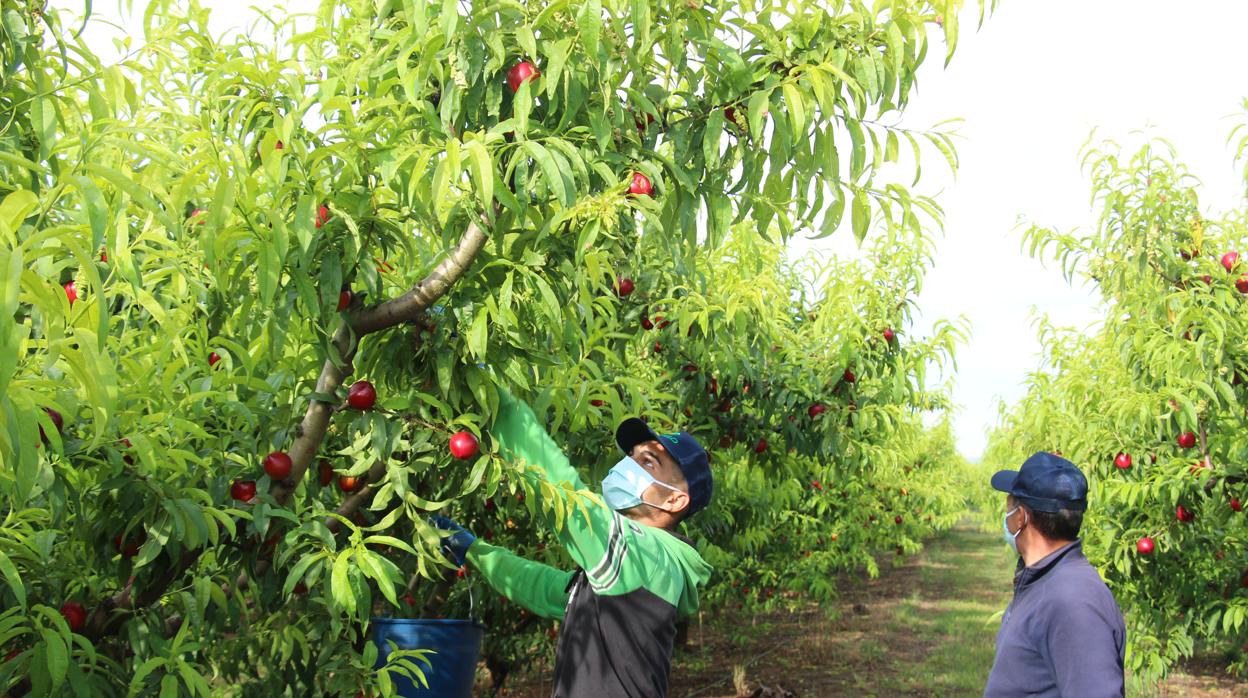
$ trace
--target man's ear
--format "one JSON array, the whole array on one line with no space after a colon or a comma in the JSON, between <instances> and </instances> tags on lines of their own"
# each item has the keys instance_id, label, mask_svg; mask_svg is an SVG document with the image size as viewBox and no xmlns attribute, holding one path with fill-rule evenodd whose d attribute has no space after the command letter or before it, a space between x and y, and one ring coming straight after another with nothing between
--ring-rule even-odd
<instances>
[{"instance_id":1,"label":"man's ear","mask_svg":"<svg viewBox=\"0 0 1248 698\"><path fill-rule=\"evenodd\" d=\"M676 514L683 512L690 506L691 500L688 494L682 491L669 491L669 494L665 501L666 507L671 513Z\"/></svg>"}]
</instances>

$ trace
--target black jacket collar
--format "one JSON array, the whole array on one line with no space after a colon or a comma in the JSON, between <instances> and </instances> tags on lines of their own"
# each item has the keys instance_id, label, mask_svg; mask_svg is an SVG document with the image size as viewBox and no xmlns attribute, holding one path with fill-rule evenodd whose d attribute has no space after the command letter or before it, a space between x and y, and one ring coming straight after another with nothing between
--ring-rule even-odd
<instances>
[{"instance_id":1,"label":"black jacket collar","mask_svg":"<svg viewBox=\"0 0 1248 698\"><path fill-rule=\"evenodd\" d=\"M1053 552L1030 566L1024 566L1022 558L1018 559L1014 582L1016 594L1026 587L1035 583L1068 558L1074 559L1082 556L1082 540L1078 539Z\"/></svg>"}]
</instances>

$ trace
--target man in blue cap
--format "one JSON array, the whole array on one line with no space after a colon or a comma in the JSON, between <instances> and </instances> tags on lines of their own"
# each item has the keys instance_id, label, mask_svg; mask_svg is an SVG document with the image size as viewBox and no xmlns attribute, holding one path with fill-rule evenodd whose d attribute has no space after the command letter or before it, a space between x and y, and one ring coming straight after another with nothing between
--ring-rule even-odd
<instances>
[{"instance_id":1,"label":"man in blue cap","mask_svg":"<svg viewBox=\"0 0 1248 698\"><path fill-rule=\"evenodd\" d=\"M985 698L1106 698L1123 696L1126 633L1123 617L1110 590L1083 554L1079 533L1087 506L1088 480L1070 460L1042 451L1028 458L1019 470L999 470L991 479L992 488L1007 493L1004 521L1004 540L1020 555L1014 582L1014 597L1005 612L996 640L996 655L984 693Z\"/></svg>"},{"instance_id":2,"label":"man in blue cap","mask_svg":"<svg viewBox=\"0 0 1248 698\"><path fill-rule=\"evenodd\" d=\"M564 619L557 646L553 698L659 698L666 696L677 618L692 614L698 606L698 588L712 571L689 540L676 531L679 523L709 504L713 484L706 451L686 432L659 435L635 417L619 424L615 440L624 455L602 482L600 499L574 509L561 526L543 506L538 508L578 567L571 572L518 557L506 550L478 540L460 525L440 516L433 523L446 531L442 546L457 563L469 563L500 593L541 617ZM506 455L542 469L550 482L586 489L579 475L527 405L504 392L499 415L490 431Z\"/></svg>"}]
</instances>

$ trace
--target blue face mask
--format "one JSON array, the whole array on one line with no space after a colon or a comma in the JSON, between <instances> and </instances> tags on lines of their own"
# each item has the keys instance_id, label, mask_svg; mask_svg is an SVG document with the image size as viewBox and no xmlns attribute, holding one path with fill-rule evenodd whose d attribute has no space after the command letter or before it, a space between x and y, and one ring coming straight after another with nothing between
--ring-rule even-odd
<instances>
[{"instance_id":1,"label":"blue face mask","mask_svg":"<svg viewBox=\"0 0 1248 698\"><path fill-rule=\"evenodd\" d=\"M640 495L653 483L674 491L683 491L676 487L657 480L642 466L630 457L626 456L613 466L602 482L603 496L608 506L613 510L623 510L642 504L666 511L665 507L645 502Z\"/></svg>"},{"instance_id":2,"label":"blue face mask","mask_svg":"<svg viewBox=\"0 0 1248 698\"><path fill-rule=\"evenodd\" d=\"M1003 519L1004 539L1017 555L1018 551L1017 538L1025 526L1021 526L1018 531L1012 532L1009 529L1009 525L1008 521L1009 517L1019 510L1020 506L1013 509L1006 513Z\"/></svg>"}]
</instances>

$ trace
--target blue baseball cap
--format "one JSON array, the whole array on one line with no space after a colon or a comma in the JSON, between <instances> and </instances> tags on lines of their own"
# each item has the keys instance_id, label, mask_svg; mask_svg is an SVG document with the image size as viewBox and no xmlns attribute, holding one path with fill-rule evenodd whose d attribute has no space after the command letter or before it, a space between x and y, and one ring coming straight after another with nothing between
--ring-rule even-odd
<instances>
[{"instance_id":1,"label":"blue baseball cap","mask_svg":"<svg viewBox=\"0 0 1248 698\"><path fill-rule=\"evenodd\" d=\"M616 442L627 456L637 444L652 440L659 441L678 464L687 482L689 499L688 515L692 515L706 507L709 503L713 488L713 480L706 451L694 437L686 432L658 435L641 418L630 418L623 421L616 430Z\"/></svg>"},{"instance_id":2,"label":"blue baseball cap","mask_svg":"<svg viewBox=\"0 0 1248 698\"><path fill-rule=\"evenodd\" d=\"M1027 459L1019 470L1002 470L992 475L991 484L994 489L1010 494L1033 510L1054 513L1060 510L1085 511L1087 507L1088 482L1085 476L1071 461L1047 452L1037 452Z\"/></svg>"}]
</instances>

